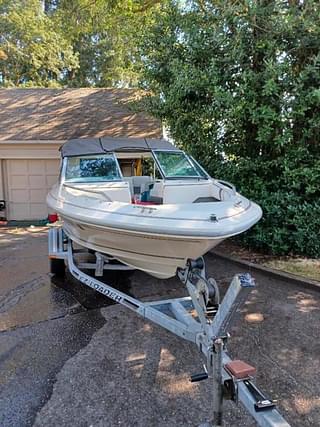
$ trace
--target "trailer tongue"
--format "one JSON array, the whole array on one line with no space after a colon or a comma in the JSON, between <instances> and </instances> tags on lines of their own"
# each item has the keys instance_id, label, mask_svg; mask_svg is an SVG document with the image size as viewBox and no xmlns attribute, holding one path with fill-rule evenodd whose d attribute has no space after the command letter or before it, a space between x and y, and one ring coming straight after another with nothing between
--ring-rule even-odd
<instances>
[{"instance_id":1,"label":"trailer tongue","mask_svg":"<svg viewBox=\"0 0 320 427\"><path fill-rule=\"evenodd\" d=\"M76 262L77 254L87 250L74 249L72 241L66 236L61 228L56 227L49 230L49 257L52 264L52 273L63 274L66 263L71 274L79 281L132 310L144 318L152 321L182 338L193 342L206 359L205 371L191 376L191 382L210 380L212 384L212 391L213 413L211 421L200 426L214 427L222 426L223 400L231 400L236 403L241 402L261 427L290 427L277 410L275 402L264 395L253 382L255 368L241 361L232 361L228 355L226 347L229 338L228 327L235 313L246 300L251 289L255 286L254 281L249 274L241 274L235 275L222 301L220 303L219 289L213 278L207 278L203 257L196 260L190 260L186 268L178 270L177 274L189 293L189 297L179 298L149 302L143 302L126 294L83 272L82 269L93 269L97 277L102 276L104 270L127 270L131 268L121 264L114 264L112 258L96 252L96 263Z\"/></svg>"}]
</instances>

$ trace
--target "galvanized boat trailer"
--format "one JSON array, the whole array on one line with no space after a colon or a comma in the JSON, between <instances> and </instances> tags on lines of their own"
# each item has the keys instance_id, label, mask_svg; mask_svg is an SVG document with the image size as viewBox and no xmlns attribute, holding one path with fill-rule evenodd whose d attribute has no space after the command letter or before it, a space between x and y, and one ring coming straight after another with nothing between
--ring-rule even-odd
<instances>
[{"instance_id":1,"label":"galvanized boat trailer","mask_svg":"<svg viewBox=\"0 0 320 427\"><path fill-rule=\"evenodd\" d=\"M76 279L118 303L123 305L145 318L170 331L180 337L194 343L205 357L206 362L204 372L191 376L191 382L209 379L212 384L213 417L209 423L201 424L201 427L213 427L222 426L223 400L228 399L237 403L241 402L257 422L259 426L268 427L290 427L277 410L275 401L268 398L251 382L256 369L242 361L232 361L227 353L226 347L228 338L227 328L233 316L247 298L248 294L255 285L252 277L248 274L241 274L235 275L222 301L220 303L219 289L213 278L207 278L203 258L189 261L187 267L178 271L177 275L188 291L189 297L180 298L150 302L143 302L128 295L81 271L81 269L93 269L97 277L102 276L104 270L133 270L124 264L114 263L114 258L95 252L96 262L76 262L77 254L88 251L84 249L75 249L71 240L66 236L61 227L54 227L49 230L49 257L52 263L52 273L62 273L66 264L70 272Z\"/></svg>"}]
</instances>

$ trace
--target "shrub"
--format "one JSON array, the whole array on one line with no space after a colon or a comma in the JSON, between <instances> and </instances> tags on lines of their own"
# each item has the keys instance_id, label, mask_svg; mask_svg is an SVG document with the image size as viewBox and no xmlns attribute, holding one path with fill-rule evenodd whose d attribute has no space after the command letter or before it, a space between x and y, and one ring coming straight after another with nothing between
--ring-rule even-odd
<instances>
[{"instance_id":1,"label":"shrub","mask_svg":"<svg viewBox=\"0 0 320 427\"><path fill-rule=\"evenodd\" d=\"M320 160L319 141L320 119L320 19L318 2L280 1L263 0L248 2L237 2L229 0L212 2L190 1L182 7L174 0L142 42L140 49L145 61L142 86L154 93L143 100L144 107L167 124L174 139L194 155L212 175L232 181L242 193L262 206L264 215L260 223L242 237L246 244L276 254L296 253L314 257L320 256L319 235L320 221L319 196Z\"/></svg>"}]
</instances>

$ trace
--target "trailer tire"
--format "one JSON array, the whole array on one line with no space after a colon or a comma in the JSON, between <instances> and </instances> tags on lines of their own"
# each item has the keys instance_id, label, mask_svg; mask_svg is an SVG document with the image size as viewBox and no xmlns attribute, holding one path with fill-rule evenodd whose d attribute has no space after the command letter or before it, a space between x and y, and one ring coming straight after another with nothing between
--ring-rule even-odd
<instances>
[{"instance_id":1,"label":"trailer tire","mask_svg":"<svg viewBox=\"0 0 320 427\"><path fill-rule=\"evenodd\" d=\"M54 275L58 277L62 277L65 275L65 271L66 269L64 259L60 259L50 258L50 272Z\"/></svg>"}]
</instances>

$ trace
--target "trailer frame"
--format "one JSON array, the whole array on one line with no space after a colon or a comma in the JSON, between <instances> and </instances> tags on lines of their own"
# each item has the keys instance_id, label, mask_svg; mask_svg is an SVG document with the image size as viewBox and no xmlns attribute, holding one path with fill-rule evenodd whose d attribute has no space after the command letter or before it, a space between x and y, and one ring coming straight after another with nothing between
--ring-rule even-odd
<instances>
[{"instance_id":1,"label":"trailer frame","mask_svg":"<svg viewBox=\"0 0 320 427\"><path fill-rule=\"evenodd\" d=\"M204 427L218 427L223 425L223 401L227 399L241 403L261 427L290 427L278 411L275 402L264 395L253 382L253 378L250 374L244 377L236 372L231 372L228 367L232 361L227 351L227 342L229 338L228 327L235 313L246 300L251 290L255 285L254 279L248 274L238 274L234 276L224 297L220 303L219 288L213 278L207 278L203 257L197 260L190 260L185 268L177 270L177 275L188 291L189 296L185 297L147 302L139 300L95 278L103 275L104 270L133 270L130 266L119 263L111 256L95 252L95 262L76 262L77 254L89 252L85 248L75 249L72 241L65 233L63 227L52 227L49 231L48 240L49 258L53 260L59 260L67 266L70 272L77 280L109 298L135 312L144 318L153 322L179 337L194 343L206 360L205 371L191 377L191 381L198 381L209 379L212 384L212 395L213 409L212 420L200 425ZM92 269L96 273L94 277L82 271L82 269Z\"/></svg>"}]
</instances>

